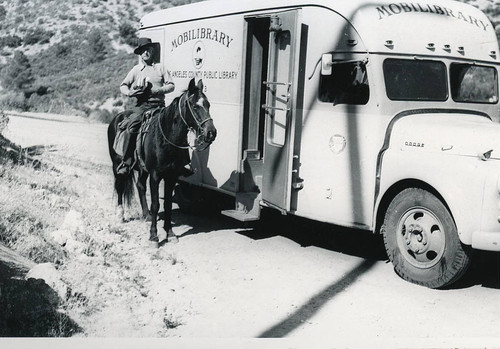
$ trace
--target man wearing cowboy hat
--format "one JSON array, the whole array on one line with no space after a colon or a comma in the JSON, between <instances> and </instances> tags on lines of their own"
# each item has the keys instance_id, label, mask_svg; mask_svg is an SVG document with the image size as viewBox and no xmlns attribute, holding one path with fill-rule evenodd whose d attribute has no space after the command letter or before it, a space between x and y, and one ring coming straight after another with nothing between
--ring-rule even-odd
<instances>
[{"instance_id":1,"label":"man wearing cowboy hat","mask_svg":"<svg viewBox=\"0 0 500 349\"><path fill-rule=\"evenodd\" d=\"M131 69L121 84L120 89L121 93L127 96L137 98L137 102L136 107L132 109L132 114L118 125L122 131L121 134L117 135L114 147L118 154L123 155L123 160L117 169L118 174L125 174L129 172L133 163L133 157L135 146L131 147L128 146L135 143L135 139L140 128L143 113L148 110L165 106L165 94L173 91L175 87L170 74L163 65L154 62L155 47L150 38L142 38L138 39L138 46L133 52L140 56L140 62Z\"/></svg>"}]
</instances>

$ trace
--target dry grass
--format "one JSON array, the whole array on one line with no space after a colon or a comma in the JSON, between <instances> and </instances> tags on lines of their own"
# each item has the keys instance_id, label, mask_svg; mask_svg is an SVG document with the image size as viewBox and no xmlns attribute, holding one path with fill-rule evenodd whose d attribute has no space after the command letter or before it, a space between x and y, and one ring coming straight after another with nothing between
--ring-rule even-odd
<instances>
[{"instance_id":1,"label":"dry grass","mask_svg":"<svg viewBox=\"0 0 500 349\"><path fill-rule=\"evenodd\" d=\"M17 165L8 162L3 164L0 173L0 241L21 254L37 263L50 262L59 264L64 260L65 256L62 249L46 237L49 232L57 229L58 220L62 217L66 208L65 201L66 190L55 190L57 186L57 179L51 171L38 171L33 168ZM27 178L30 177L39 184L34 183Z\"/></svg>"}]
</instances>

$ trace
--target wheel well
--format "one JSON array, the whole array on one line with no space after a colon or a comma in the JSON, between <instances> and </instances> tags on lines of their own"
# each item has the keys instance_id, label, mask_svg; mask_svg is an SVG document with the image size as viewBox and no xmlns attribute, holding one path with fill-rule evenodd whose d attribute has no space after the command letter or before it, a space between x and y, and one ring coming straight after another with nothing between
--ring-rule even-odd
<instances>
[{"instance_id":1,"label":"wheel well","mask_svg":"<svg viewBox=\"0 0 500 349\"><path fill-rule=\"evenodd\" d=\"M397 194L406 189L411 188L417 188L425 190L433 194L443 203L450 213L454 221L455 221L450 209L448 205L444 199L436 189L427 183L416 179L406 179L398 182L392 185L384 194L377 209L376 218L375 232L380 234L380 229L383 223L385 214L388 207L391 202Z\"/></svg>"}]
</instances>

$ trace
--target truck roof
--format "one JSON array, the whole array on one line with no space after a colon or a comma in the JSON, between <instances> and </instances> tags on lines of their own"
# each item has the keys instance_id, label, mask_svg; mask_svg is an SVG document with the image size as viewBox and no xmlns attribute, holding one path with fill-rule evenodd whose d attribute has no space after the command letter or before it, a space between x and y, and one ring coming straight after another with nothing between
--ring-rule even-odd
<instances>
[{"instance_id":1,"label":"truck roof","mask_svg":"<svg viewBox=\"0 0 500 349\"><path fill-rule=\"evenodd\" d=\"M305 8L312 7L321 8L328 12L333 12L344 18L354 29L362 42L356 49L363 47L364 51L375 53L445 56L499 63L500 56L495 29L483 12L471 5L451 0L418 0L403 2L393 2L385 0L285 0L209 0L152 12L141 19L141 29L145 29L165 25L226 16L233 14L269 12L295 8Z\"/></svg>"}]
</instances>

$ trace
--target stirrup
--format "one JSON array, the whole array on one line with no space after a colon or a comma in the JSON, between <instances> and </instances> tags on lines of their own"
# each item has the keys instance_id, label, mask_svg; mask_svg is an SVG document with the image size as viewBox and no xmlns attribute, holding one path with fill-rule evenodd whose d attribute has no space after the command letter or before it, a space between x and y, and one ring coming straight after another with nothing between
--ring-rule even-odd
<instances>
[{"instance_id":1,"label":"stirrup","mask_svg":"<svg viewBox=\"0 0 500 349\"><path fill-rule=\"evenodd\" d=\"M120 163L116 170L117 174L121 175L125 175L129 173L130 171L130 166L127 164L123 162L121 163Z\"/></svg>"}]
</instances>

